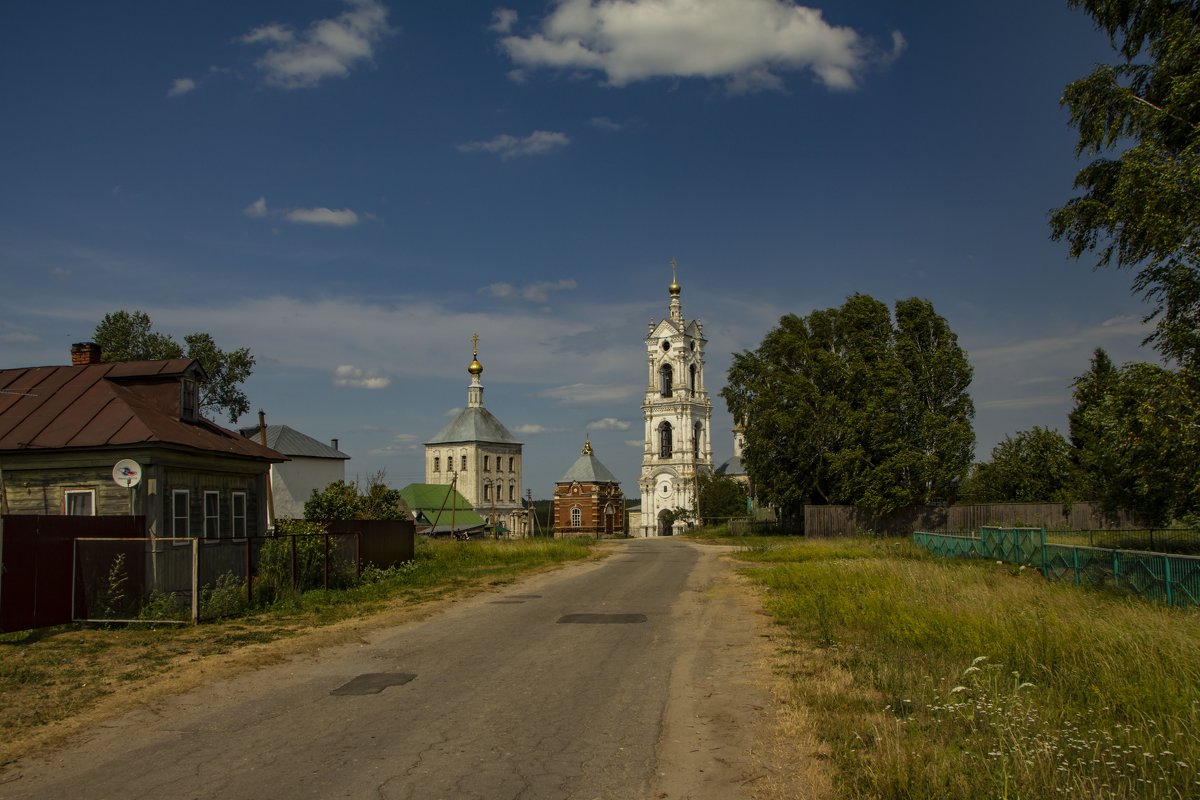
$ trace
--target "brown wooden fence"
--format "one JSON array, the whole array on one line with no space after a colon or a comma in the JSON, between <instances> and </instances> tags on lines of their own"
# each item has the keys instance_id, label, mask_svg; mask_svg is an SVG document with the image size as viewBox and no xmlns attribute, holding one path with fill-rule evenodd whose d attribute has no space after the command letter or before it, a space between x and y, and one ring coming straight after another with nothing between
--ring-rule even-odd
<instances>
[{"instance_id":1,"label":"brown wooden fence","mask_svg":"<svg viewBox=\"0 0 1200 800\"><path fill-rule=\"evenodd\" d=\"M884 535L907 536L916 530L931 531L972 531L984 526L1015 527L1034 527L1065 530L1095 530L1144 527L1146 522L1127 512L1104 514L1094 502L1076 502L1071 504L1053 503L1003 503L916 507L885 516L872 515L849 506L831 506L805 505L804 532L809 537L834 537L864 535Z\"/></svg>"},{"instance_id":2,"label":"brown wooden fence","mask_svg":"<svg viewBox=\"0 0 1200 800\"><path fill-rule=\"evenodd\" d=\"M81 516L5 515L0 524L0 630L5 632L70 623L74 617L72 605L74 543L76 538L91 537L131 538L145 535L145 516Z\"/></svg>"}]
</instances>

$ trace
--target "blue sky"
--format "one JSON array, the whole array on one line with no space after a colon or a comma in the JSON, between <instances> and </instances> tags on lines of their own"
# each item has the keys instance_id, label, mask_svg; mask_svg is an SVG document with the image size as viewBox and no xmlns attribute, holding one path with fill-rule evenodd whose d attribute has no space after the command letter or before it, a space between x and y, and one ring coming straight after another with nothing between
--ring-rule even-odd
<instances>
[{"instance_id":1,"label":"blue sky","mask_svg":"<svg viewBox=\"0 0 1200 800\"><path fill-rule=\"evenodd\" d=\"M421 447L466 400L472 333L479 332L486 405L525 443L525 480L535 497L547 497L589 436L599 458L636 494L647 321L666 316L671 257L678 259L684 315L705 323L717 462L729 456L731 422L719 395L732 352L754 348L781 315L840 305L850 293L929 299L956 331L974 366L978 453L984 458L1005 435L1037 425L1066 429L1071 384L1098 345L1120 361L1145 359L1145 304L1129 292L1129 274L1094 271L1048 238L1047 212L1071 197L1074 139L1058 101L1065 84L1113 54L1088 17L1054 0L985 3L842 0L807 7L785 0L579 0L507 3L298 0L247 3L45 2L0 7L0 367L67 363L70 343L87 339L106 311L143 309L166 334L210 331L222 348L249 346L259 362L246 387L253 408L320 439L340 438L351 478L383 469L396 487L422 479Z\"/></svg>"}]
</instances>

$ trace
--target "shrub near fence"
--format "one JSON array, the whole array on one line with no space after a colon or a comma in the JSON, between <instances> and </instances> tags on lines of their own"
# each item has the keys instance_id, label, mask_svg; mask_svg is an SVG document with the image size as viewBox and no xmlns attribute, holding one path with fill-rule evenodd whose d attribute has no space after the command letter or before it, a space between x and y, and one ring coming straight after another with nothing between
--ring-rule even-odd
<instances>
[{"instance_id":1,"label":"shrub near fence","mask_svg":"<svg viewBox=\"0 0 1200 800\"><path fill-rule=\"evenodd\" d=\"M412 559L413 545L410 522L407 536L394 530L301 534L231 540L139 538L114 539L84 538L75 539L73 604L76 621L108 622L127 621L182 622L221 618L253 604L269 603L315 589L342 589L356 584L365 565L362 555L365 550L381 561L372 565L385 568ZM373 540L370 547L363 547L364 540Z\"/></svg>"},{"instance_id":2,"label":"shrub near fence","mask_svg":"<svg viewBox=\"0 0 1200 800\"><path fill-rule=\"evenodd\" d=\"M1122 588L1140 597L1179 607L1200 606L1200 557L1132 550L1108 549L1048 542L1046 530L1027 528L981 528L979 536L913 532L913 543L941 557L983 558L1038 567L1045 577L1052 580L1073 580L1076 585L1109 586Z\"/></svg>"}]
</instances>

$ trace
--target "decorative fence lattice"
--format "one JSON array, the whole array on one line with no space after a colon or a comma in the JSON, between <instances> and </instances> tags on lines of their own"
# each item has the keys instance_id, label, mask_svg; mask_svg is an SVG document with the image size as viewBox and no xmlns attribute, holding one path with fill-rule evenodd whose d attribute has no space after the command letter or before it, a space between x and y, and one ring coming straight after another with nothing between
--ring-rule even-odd
<instances>
[{"instance_id":1,"label":"decorative fence lattice","mask_svg":"<svg viewBox=\"0 0 1200 800\"><path fill-rule=\"evenodd\" d=\"M984 528L977 535L913 532L913 542L939 557L954 558L983 558L1038 567L1046 578L1054 580L1072 580L1078 585L1120 587L1141 597L1179 607L1200 606L1200 557L1182 555L1047 543L1045 529L1023 528Z\"/></svg>"}]
</instances>

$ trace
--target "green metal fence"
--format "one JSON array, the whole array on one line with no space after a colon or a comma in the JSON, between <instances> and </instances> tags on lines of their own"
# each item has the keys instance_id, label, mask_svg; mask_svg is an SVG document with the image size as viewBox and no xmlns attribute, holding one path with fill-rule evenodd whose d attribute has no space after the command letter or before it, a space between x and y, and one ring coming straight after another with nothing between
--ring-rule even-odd
<instances>
[{"instance_id":1,"label":"green metal fence","mask_svg":"<svg viewBox=\"0 0 1200 800\"><path fill-rule=\"evenodd\" d=\"M1045 530L1038 528L984 528L977 536L971 535L913 532L913 542L941 558L983 558L1038 567L1048 580L1073 580L1076 585L1120 587L1141 597L1179 607L1200 606L1200 557L1047 543Z\"/></svg>"}]
</instances>

